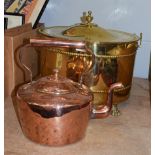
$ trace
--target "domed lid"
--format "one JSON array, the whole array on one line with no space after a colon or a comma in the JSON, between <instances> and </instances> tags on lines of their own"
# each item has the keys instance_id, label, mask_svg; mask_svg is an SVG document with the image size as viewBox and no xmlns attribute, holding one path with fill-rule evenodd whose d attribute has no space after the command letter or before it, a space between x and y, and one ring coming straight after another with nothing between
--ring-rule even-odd
<instances>
[{"instance_id":1,"label":"domed lid","mask_svg":"<svg viewBox=\"0 0 155 155\"><path fill-rule=\"evenodd\" d=\"M67 112L78 109L84 107L89 104L92 99L92 95L87 87L83 85L82 86L78 83L73 82L73 81L63 77L58 74L58 70L56 68L54 71L54 75L47 76L39 79L39 80L33 82L22 86L18 89L17 96L18 97L25 101L31 108L35 109L35 111L42 108L48 110L44 113L44 115L48 114L46 112L52 111L50 116L60 116Z\"/></svg>"},{"instance_id":2,"label":"domed lid","mask_svg":"<svg viewBox=\"0 0 155 155\"><path fill-rule=\"evenodd\" d=\"M88 16L84 11L83 17L81 17L81 19L82 23L73 25L74 26L58 26L47 28L40 29L39 32L41 32L41 33L51 37L58 37L71 40L79 40L91 42L102 43L115 43L130 42L137 41L140 39L137 35L124 32L121 31L104 29L104 28L98 26L97 24L91 23L93 19L91 11L88 11Z\"/></svg>"}]
</instances>

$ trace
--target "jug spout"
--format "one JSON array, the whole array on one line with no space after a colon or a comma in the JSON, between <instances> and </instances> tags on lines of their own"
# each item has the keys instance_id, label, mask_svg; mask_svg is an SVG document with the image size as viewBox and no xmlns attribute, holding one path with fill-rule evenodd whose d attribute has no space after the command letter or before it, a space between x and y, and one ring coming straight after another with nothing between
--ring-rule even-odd
<instances>
[{"instance_id":1,"label":"jug spout","mask_svg":"<svg viewBox=\"0 0 155 155\"><path fill-rule=\"evenodd\" d=\"M123 86L123 84L119 82L117 83L115 83L111 85L108 91L107 101L106 104L103 105L97 108L98 109L94 108L92 109L92 113L91 118L102 118L107 117L110 113L112 108L113 94L113 90L116 88L122 88Z\"/></svg>"}]
</instances>

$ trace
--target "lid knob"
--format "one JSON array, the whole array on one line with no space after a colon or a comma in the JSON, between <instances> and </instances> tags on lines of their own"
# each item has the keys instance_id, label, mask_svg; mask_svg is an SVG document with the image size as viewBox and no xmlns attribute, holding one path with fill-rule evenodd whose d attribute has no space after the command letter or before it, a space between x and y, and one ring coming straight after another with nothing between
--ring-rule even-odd
<instances>
[{"instance_id":1,"label":"lid knob","mask_svg":"<svg viewBox=\"0 0 155 155\"><path fill-rule=\"evenodd\" d=\"M83 12L83 16L81 18L82 24L84 24L91 25L92 19L93 21L92 11L88 11L88 16L86 12Z\"/></svg>"},{"instance_id":2,"label":"lid knob","mask_svg":"<svg viewBox=\"0 0 155 155\"><path fill-rule=\"evenodd\" d=\"M89 25L92 21L93 20L92 11L88 11L88 16L86 16L87 24Z\"/></svg>"},{"instance_id":3,"label":"lid knob","mask_svg":"<svg viewBox=\"0 0 155 155\"><path fill-rule=\"evenodd\" d=\"M86 24L86 14L88 13L84 12L83 11L83 16L81 18L82 24Z\"/></svg>"}]
</instances>

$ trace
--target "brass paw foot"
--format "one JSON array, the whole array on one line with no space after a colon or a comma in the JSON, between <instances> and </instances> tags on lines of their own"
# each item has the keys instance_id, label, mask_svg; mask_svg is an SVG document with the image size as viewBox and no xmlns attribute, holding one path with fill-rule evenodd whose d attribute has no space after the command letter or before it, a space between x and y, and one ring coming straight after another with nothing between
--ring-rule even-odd
<instances>
[{"instance_id":1,"label":"brass paw foot","mask_svg":"<svg viewBox=\"0 0 155 155\"><path fill-rule=\"evenodd\" d=\"M118 108L117 104L115 104L112 106L111 115L114 116L120 116L121 114L119 109Z\"/></svg>"}]
</instances>

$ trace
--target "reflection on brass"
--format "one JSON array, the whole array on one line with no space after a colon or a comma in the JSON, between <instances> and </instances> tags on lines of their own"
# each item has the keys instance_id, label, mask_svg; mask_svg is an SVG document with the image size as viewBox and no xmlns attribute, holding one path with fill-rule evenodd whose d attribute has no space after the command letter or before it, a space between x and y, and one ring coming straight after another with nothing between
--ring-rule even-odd
<instances>
[{"instance_id":1,"label":"reflection on brass","mask_svg":"<svg viewBox=\"0 0 155 155\"><path fill-rule=\"evenodd\" d=\"M87 57L91 57L91 55L84 53L76 53L75 51L69 52L71 51L67 51L63 49L57 48L47 48L48 51L59 53L68 55L73 56L78 56ZM115 52L113 56L112 54L114 53L111 51L109 51L110 55L107 55L95 54L96 58L110 58L110 59L114 58L129 57L136 54L136 51L132 52L128 54L124 54L118 55L121 53L117 52L116 53L116 49L114 49ZM136 44L135 42L135 44L131 45L133 44L129 44L128 43L127 48L130 48L130 46L134 46L137 47ZM121 45L116 46L118 47ZM119 51L118 49L117 51ZM100 52L102 52L101 50Z\"/></svg>"},{"instance_id":2,"label":"reflection on brass","mask_svg":"<svg viewBox=\"0 0 155 155\"><path fill-rule=\"evenodd\" d=\"M57 69L61 68L62 64L62 55L58 53L57 56L56 63L56 67Z\"/></svg>"},{"instance_id":3,"label":"reflection on brass","mask_svg":"<svg viewBox=\"0 0 155 155\"><path fill-rule=\"evenodd\" d=\"M134 43L130 43L125 45L111 45L105 46L99 44L95 45L95 44L91 45L93 50L96 57L95 62L93 69L88 72L88 73L84 75L83 79L84 83L91 89L94 94L95 101L93 102L96 104L102 104L101 100L106 99L107 95L107 91L110 84L121 81L125 87L114 91L113 99L115 104L122 102L128 98L132 82L133 69L137 46L137 42ZM85 67L91 64L91 55L84 53L79 52L74 49L53 48L45 47L40 50L41 52L41 62L44 66L41 65L41 76L49 75L53 69L57 66L57 62L60 54L62 62L61 61L59 68L62 75L67 77L79 83L79 78L82 72Z\"/></svg>"},{"instance_id":4,"label":"reflection on brass","mask_svg":"<svg viewBox=\"0 0 155 155\"><path fill-rule=\"evenodd\" d=\"M78 57L77 56L70 58L67 63L67 77L71 77L71 79L78 82L80 79L81 75L84 71L84 65L85 67L84 63L85 63L82 57Z\"/></svg>"},{"instance_id":5,"label":"reflection on brass","mask_svg":"<svg viewBox=\"0 0 155 155\"><path fill-rule=\"evenodd\" d=\"M84 12L81 18L82 22L74 25L68 26L58 26L40 29L40 33L49 38L56 38L60 39L78 41L84 41L93 52L95 56L95 60L94 67L82 76L83 78L82 80L84 84L90 88L94 95L94 99L93 103L96 105L100 105L106 100L107 96L107 91L110 85L116 82L122 82L125 88L119 89L114 91L113 98L114 105L120 103L128 99L132 83L133 71L136 53L137 48L141 46L142 34L140 34L140 37L135 34L133 34L116 30L105 29L92 22L93 18L91 11L87 12ZM59 69L61 74L66 77L78 82L83 70L91 64L91 60L92 56L85 52L79 51L74 48L63 49L65 48L53 48L45 47L40 50L41 56L41 64L44 64L44 66L41 65L41 74L42 76L50 74L52 69L56 67L57 56L58 54L62 56L62 62ZM138 40L140 42L138 45Z\"/></svg>"},{"instance_id":6,"label":"reflection on brass","mask_svg":"<svg viewBox=\"0 0 155 155\"><path fill-rule=\"evenodd\" d=\"M113 116L120 116L121 113L120 112L118 108L117 104L113 104L111 114Z\"/></svg>"},{"instance_id":7,"label":"reflection on brass","mask_svg":"<svg viewBox=\"0 0 155 155\"><path fill-rule=\"evenodd\" d=\"M131 88L131 85L127 85L129 86L124 86L123 88L115 89L114 92L115 93L121 92L127 90ZM104 90L95 90L92 92L97 93L107 93L108 92L107 89L102 89Z\"/></svg>"}]
</instances>

